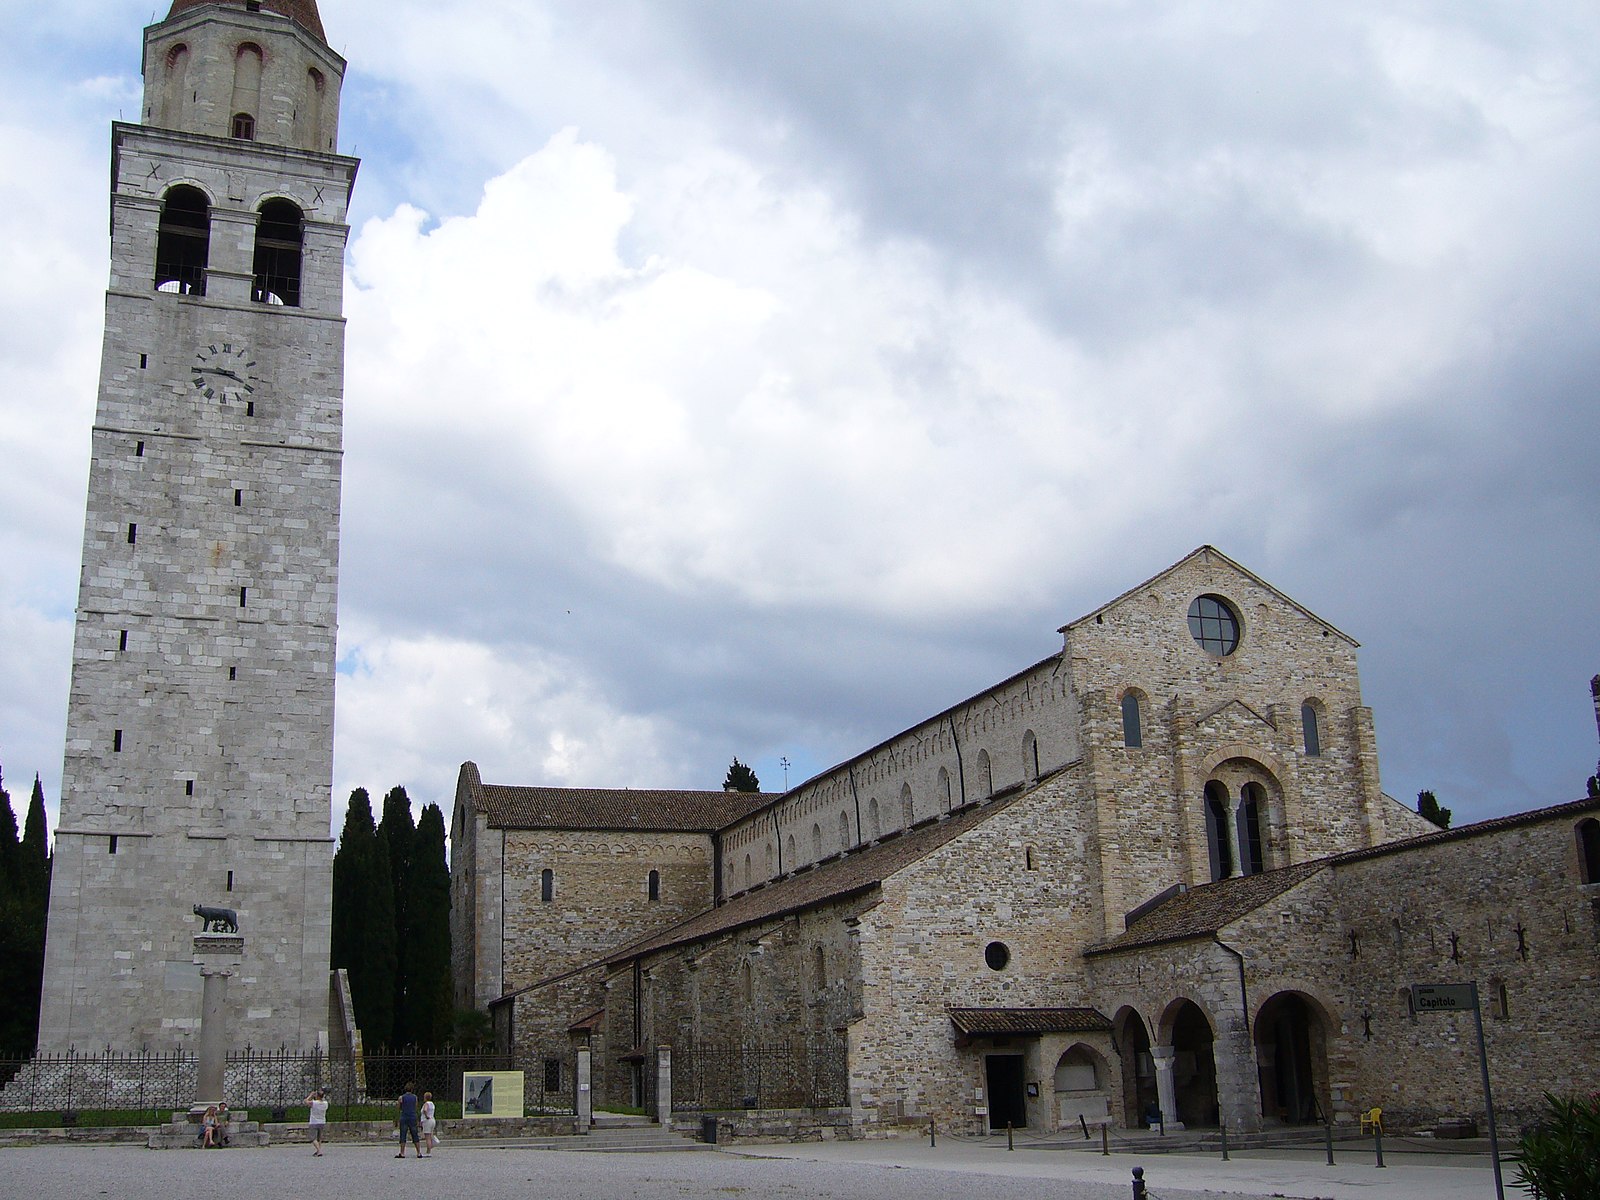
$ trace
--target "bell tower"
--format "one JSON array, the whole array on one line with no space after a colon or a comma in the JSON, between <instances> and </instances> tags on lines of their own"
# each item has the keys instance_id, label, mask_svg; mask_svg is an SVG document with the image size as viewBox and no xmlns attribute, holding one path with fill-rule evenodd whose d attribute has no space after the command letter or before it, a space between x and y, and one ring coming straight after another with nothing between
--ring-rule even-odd
<instances>
[{"instance_id":1,"label":"bell tower","mask_svg":"<svg viewBox=\"0 0 1600 1200\"><path fill-rule=\"evenodd\" d=\"M315 0L174 0L167 18L144 31L142 121L112 125L110 266L76 620L59 827L55 846L39 1049L174 1050L195 1044L203 983L192 954L196 904L235 910L248 950L230 993L237 1042L308 1049L329 1029L330 816L343 390L342 276L349 201L358 163L335 152L344 60L327 46Z\"/></svg>"}]
</instances>

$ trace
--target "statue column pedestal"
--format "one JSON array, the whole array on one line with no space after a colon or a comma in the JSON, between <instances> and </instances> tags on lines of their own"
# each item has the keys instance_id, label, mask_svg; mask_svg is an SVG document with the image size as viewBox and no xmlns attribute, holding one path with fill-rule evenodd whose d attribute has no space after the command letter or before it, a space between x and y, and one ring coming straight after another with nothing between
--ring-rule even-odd
<instances>
[{"instance_id":1,"label":"statue column pedestal","mask_svg":"<svg viewBox=\"0 0 1600 1200\"><path fill-rule=\"evenodd\" d=\"M242 966L244 939L238 934L205 933L193 938L194 963L200 968L203 984L196 1096L190 1113L203 1114L209 1106L223 1102L226 1058L229 1045L227 982Z\"/></svg>"},{"instance_id":2,"label":"statue column pedestal","mask_svg":"<svg viewBox=\"0 0 1600 1200\"><path fill-rule=\"evenodd\" d=\"M1181 1131L1185 1128L1184 1123L1178 1119L1175 1082L1175 1049L1171 1047L1154 1047L1151 1051L1155 1066L1158 1097L1165 1129Z\"/></svg>"}]
</instances>

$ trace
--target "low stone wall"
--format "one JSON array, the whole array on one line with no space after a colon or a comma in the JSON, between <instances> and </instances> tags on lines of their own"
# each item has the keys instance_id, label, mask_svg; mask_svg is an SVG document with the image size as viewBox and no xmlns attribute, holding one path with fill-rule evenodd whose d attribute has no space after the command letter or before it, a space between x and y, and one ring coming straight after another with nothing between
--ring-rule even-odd
<instances>
[{"instance_id":1,"label":"low stone wall","mask_svg":"<svg viewBox=\"0 0 1600 1200\"><path fill-rule=\"evenodd\" d=\"M675 1112L671 1120L674 1131L698 1137L702 1137L706 1119L714 1118L717 1123L717 1140L719 1144L741 1139L754 1141L793 1142L835 1140L852 1140L858 1136L853 1127L851 1110L847 1108L814 1109L727 1110L718 1112L695 1113Z\"/></svg>"}]
</instances>

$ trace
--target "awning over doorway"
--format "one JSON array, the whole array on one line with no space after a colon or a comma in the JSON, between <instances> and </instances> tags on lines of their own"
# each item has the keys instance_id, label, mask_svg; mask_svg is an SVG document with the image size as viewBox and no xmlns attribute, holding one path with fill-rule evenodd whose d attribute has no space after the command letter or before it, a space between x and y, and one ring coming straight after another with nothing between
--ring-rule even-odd
<instances>
[{"instance_id":1,"label":"awning over doorway","mask_svg":"<svg viewBox=\"0 0 1600 1200\"><path fill-rule=\"evenodd\" d=\"M957 1031L963 1037L986 1036L1020 1036L1060 1033L1085 1033L1110 1032L1111 1021L1096 1009L1085 1007L1035 1008L994 1008L950 1008L948 1012Z\"/></svg>"}]
</instances>

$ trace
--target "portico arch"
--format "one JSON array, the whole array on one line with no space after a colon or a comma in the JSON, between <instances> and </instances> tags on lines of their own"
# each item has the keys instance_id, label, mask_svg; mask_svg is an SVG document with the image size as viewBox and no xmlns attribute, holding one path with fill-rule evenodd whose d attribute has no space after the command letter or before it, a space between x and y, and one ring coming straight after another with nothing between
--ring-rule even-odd
<instances>
[{"instance_id":1,"label":"portico arch","mask_svg":"<svg viewBox=\"0 0 1600 1200\"><path fill-rule=\"evenodd\" d=\"M1162 1040L1172 1053L1173 1099L1178 1121L1185 1127L1217 1126L1219 1118L1217 1078L1214 1054L1215 1027L1203 1009L1192 1000L1181 998L1169 1005L1161 1020Z\"/></svg>"},{"instance_id":2,"label":"portico arch","mask_svg":"<svg viewBox=\"0 0 1600 1200\"><path fill-rule=\"evenodd\" d=\"M1327 1054L1331 1017L1317 999L1302 991L1282 991L1269 996L1262 1004L1253 1023L1255 1047L1259 1075L1262 1116L1266 1124L1307 1124L1325 1122L1330 1111Z\"/></svg>"},{"instance_id":3,"label":"portico arch","mask_svg":"<svg viewBox=\"0 0 1600 1200\"><path fill-rule=\"evenodd\" d=\"M1118 1010L1113 1020L1113 1039L1118 1052L1122 1080L1123 1122L1129 1128L1140 1126L1151 1105L1159 1105L1156 1076L1149 1033L1145 1022L1138 1012L1129 1005Z\"/></svg>"}]
</instances>

